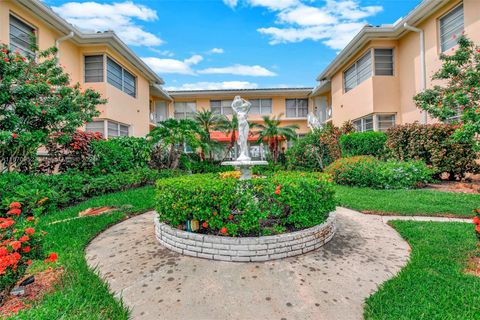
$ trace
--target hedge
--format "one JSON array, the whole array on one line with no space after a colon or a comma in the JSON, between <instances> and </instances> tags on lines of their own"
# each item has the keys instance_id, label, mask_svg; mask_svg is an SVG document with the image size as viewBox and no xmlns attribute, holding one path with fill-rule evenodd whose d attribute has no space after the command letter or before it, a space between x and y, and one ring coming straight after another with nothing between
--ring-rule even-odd
<instances>
[{"instance_id":1,"label":"hedge","mask_svg":"<svg viewBox=\"0 0 480 320\"><path fill-rule=\"evenodd\" d=\"M357 132L346 135L342 135L340 138L340 145L342 152L342 156L347 157L365 155L370 155L378 157L382 157L385 152L385 144L387 139L387 135L382 132L372 132Z\"/></svg>"}]
</instances>

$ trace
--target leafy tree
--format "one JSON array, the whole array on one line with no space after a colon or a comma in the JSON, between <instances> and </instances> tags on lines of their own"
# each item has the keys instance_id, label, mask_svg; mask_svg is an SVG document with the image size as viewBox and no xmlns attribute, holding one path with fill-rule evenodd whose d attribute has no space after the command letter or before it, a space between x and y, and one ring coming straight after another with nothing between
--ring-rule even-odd
<instances>
[{"instance_id":1,"label":"leafy tree","mask_svg":"<svg viewBox=\"0 0 480 320\"><path fill-rule=\"evenodd\" d=\"M47 144L51 136L61 133L72 134L80 127L99 114L95 107L106 102L101 99L100 94L90 89L82 90L79 84L71 86L69 76L58 63L54 53L58 52L56 48L51 48L41 52L35 51L37 58L33 59L23 56L17 51L13 52L5 45L0 45L0 162L3 166L3 171L24 170L29 170L36 157L36 153L39 148Z\"/></svg>"},{"instance_id":2,"label":"leafy tree","mask_svg":"<svg viewBox=\"0 0 480 320\"><path fill-rule=\"evenodd\" d=\"M195 113L194 118L198 125L203 131L201 135L202 149L202 154L203 159L207 153L211 162L213 159L213 155L214 151L218 149L219 145L217 141L213 141L210 136L211 130L217 130L221 124L224 119L224 117L218 114L208 110L203 110Z\"/></svg>"},{"instance_id":3,"label":"leafy tree","mask_svg":"<svg viewBox=\"0 0 480 320\"><path fill-rule=\"evenodd\" d=\"M153 129L149 134L149 139L155 144L164 144L169 150L168 163L168 167L172 169L178 169L180 157L182 155L185 145L195 148L199 147L201 143L200 139L202 132L198 125L195 121L187 119L178 120L176 119L169 119L159 123L159 126Z\"/></svg>"},{"instance_id":4,"label":"leafy tree","mask_svg":"<svg viewBox=\"0 0 480 320\"><path fill-rule=\"evenodd\" d=\"M278 116L270 118L269 116L262 116L264 124L256 124L255 127L259 130L256 132L259 136L258 137L257 142L261 142L266 139L268 140L270 153L271 153L273 162L277 164L279 153L279 145L281 139L291 140L295 140L297 135L296 131L299 127L298 125L294 125L280 126L282 114Z\"/></svg>"},{"instance_id":5,"label":"leafy tree","mask_svg":"<svg viewBox=\"0 0 480 320\"><path fill-rule=\"evenodd\" d=\"M453 137L456 141L468 143L480 132L480 47L474 43L465 36L461 36L458 40L458 49L452 49L454 54L442 54L440 58L443 64L440 70L433 75L432 80L441 80L443 85L437 85L430 89L428 89L414 97L417 107L427 112L432 116L442 121L446 121L450 118L456 116L460 113L460 124Z\"/></svg>"}]
</instances>

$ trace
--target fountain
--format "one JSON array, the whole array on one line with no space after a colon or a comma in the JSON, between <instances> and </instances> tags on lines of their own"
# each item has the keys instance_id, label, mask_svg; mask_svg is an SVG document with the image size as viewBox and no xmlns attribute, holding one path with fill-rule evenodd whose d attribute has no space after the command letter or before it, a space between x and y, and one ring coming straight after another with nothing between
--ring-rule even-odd
<instances>
[{"instance_id":1,"label":"fountain","mask_svg":"<svg viewBox=\"0 0 480 320\"><path fill-rule=\"evenodd\" d=\"M239 133L237 143L239 147L240 151L239 157L234 161L225 161L221 163L221 165L228 166L233 166L241 172L240 180L246 180L251 179L251 167L258 165L266 165L269 163L266 161L252 161L249 155L248 140L249 132L250 128L247 120L249 111L251 107L251 103L246 100L241 98L240 96L236 96L232 103L232 110L236 113L238 120L238 131Z\"/></svg>"}]
</instances>

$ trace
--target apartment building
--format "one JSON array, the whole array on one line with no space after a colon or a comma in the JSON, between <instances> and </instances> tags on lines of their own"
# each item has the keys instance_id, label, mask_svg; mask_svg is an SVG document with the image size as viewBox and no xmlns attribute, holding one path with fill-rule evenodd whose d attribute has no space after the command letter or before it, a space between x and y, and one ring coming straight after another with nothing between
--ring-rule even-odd
<instances>
[{"instance_id":1,"label":"apartment building","mask_svg":"<svg viewBox=\"0 0 480 320\"><path fill-rule=\"evenodd\" d=\"M414 95L433 85L431 77L441 66L440 53L449 54L454 51L459 37L463 32L476 43L480 43L480 0L425 0L405 17L390 25L376 26L365 26L318 77L319 84L311 93L317 115L322 122L331 122L338 127L348 120L352 120L358 131L385 130L395 125L414 122L427 123L433 122L413 104Z\"/></svg>"},{"instance_id":2,"label":"apartment building","mask_svg":"<svg viewBox=\"0 0 480 320\"><path fill-rule=\"evenodd\" d=\"M84 33L66 22L40 1L34 0L1 0L0 5L0 43L8 44L12 49L19 50L22 54L33 57L29 43L32 32L36 35L37 45L41 51L57 45L59 62L70 76L72 83L80 83L83 88L91 88L101 93L108 101L105 105L99 106L100 116L92 122L86 124L86 130L102 132L105 137L128 136L144 136L149 132L152 122L150 109L152 101L169 101L170 97L160 86L165 82L143 62L129 47L118 38L114 32L92 33Z\"/></svg>"}]
</instances>

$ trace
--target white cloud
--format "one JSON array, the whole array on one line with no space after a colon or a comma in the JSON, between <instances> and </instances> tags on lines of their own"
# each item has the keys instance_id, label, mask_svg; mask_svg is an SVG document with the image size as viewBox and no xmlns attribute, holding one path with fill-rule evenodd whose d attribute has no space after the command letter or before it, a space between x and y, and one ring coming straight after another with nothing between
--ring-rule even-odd
<instances>
[{"instance_id":1,"label":"white cloud","mask_svg":"<svg viewBox=\"0 0 480 320\"><path fill-rule=\"evenodd\" d=\"M161 50L151 47L149 49L154 52L162 56L171 57L172 57L176 54L175 53L169 50Z\"/></svg>"},{"instance_id":2,"label":"white cloud","mask_svg":"<svg viewBox=\"0 0 480 320\"><path fill-rule=\"evenodd\" d=\"M242 0L246 3L253 6L261 6L275 12L277 25L273 26L268 26L257 29L257 31L270 37L269 43L273 45L282 43L299 42L307 40L320 41L327 46L336 50L342 49L361 29L367 23L366 19L382 11L384 7L378 6L362 6L359 0L326 0L323 5L314 5L315 2L310 0Z\"/></svg>"},{"instance_id":3,"label":"white cloud","mask_svg":"<svg viewBox=\"0 0 480 320\"><path fill-rule=\"evenodd\" d=\"M217 67L204 69L197 72L203 74L228 74L246 76L268 77L272 77L277 75L277 74L263 67L258 65L251 66L236 64L235 65L224 67Z\"/></svg>"},{"instance_id":4,"label":"white cloud","mask_svg":"<svg viewBox=\"0 0 480 320\"><path fill-rule=\"evenodd\" d=\"M224 3L228 6L233 8L234 7L238 4L238 0L223 0Z\"/></svg>"},{"instance_id":5,"label":"white cloud","mask_svg":"<svg viewBox=\"0 0 480 320\"><path fill-rule=\"evenodd\" d=\"M258 84L246 81L225 81L223 82L206 82L186 83L180 86L176 86L166 87L166 89L171 91L180 90L215 90L238 89L254 89L258 88Z\"/></svg>"},{"instance_id":6,"label":"white cloud","mask_svg":"<svg viewBox=\"0 0 480 320\"><path fill-rule=\"evenodd\" d=\"M192 68L192 66L197 64L203 60L203 57L199 55L194 55L189 58L184 60L168 59L164 59L156 57L143 57L142 59L151 69L160 74L176 74L191 75L195 75L196 73Z\"/></svg>"},{"instance_id":7,"label":"white cloud","mask_svg":"<svg viewBox=\"0 0 480 320\"><path fill-rule=\"evenodd\" d=\"M51 7L54 11L65 19L70 23L76 26L83 31L92 32L112 30L116 32L123 41L130 45L145 46L158 46L165 42L154 34L144 30L142 26L138 24L138 20L148 22L154 21L158 19L156 11L143 5L137 4L131 1L124 2L115 2L110 4L94 2L69 2L57 7Z\"/></svg>"},{"instance_id":8,"label":"white cloud","mask_svg":"<svg viewBox=\"0 0 480 320\"><path fill-rule=\"evenodd\" d=\"M213 48L207 52L210 54L223 54L225 52L223 48Z\"/></svg>"}]
</instances>

